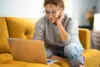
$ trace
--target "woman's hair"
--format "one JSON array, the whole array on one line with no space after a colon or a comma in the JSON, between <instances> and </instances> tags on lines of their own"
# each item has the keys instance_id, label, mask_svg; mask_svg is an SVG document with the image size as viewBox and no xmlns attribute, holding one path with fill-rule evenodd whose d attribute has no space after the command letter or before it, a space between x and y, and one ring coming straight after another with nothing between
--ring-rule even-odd
<instances>
[{"instance_id":1,"label":"woman's hair","mask_svg":"<svg viewBox=\"0 0 100 67\"><path fill-rule=\"evenodd\" d=\"M52 5L58 6L64 9L64 1L62 0L44 0L44 6L46 6L48 4L54 4Z\"/></svg>"}]
</instances>

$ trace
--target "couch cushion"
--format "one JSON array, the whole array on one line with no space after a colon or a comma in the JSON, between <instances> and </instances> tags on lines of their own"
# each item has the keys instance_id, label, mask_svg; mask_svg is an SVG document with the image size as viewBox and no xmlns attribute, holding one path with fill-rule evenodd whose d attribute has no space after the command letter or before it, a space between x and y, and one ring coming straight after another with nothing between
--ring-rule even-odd
<instances>
[{"instance_id":1,"label":"couch cushion","mask_svg":"<svg viewBox=\"0 0 100 67\"><path fill-rule=\"evenodd\" d=\"M15 61L15 60L11 60L8 62L7 63L4 63L5 65L4 65L6 67L8 63L8 67L9 65L12 66L12 65L16 65L17 67L61 67L61 66L59 66L58 64L55 64L55 63L54 64L48 64L47 66L46 64L40 64L40 63L30 63L30 62L24 62L24 61ZM13 64L11 65L11 64ZM1 65L1 64L0 64Z\"/></svg>"},{"instance_id":2,"label":"couch cushion","mask_svg":"<svg viewBox=\"0 0 100 67\"><path fill-rule=\"evenodd\" d=\"M40 64L31 63L27 64L29 63L23 63L25 64L21 63L19 64L0 64L0 67L61 67L61 66L54 64L50 65L46 65Z\"/></svg>"},{"instance_id":3,"label":"couch cushion","mask_svg":"<svg viewBox=\"0 0 100 67\"><path fill-rule=\"evenodd\" d=\"M28 39L32 39L34 32L34 27L36 20L37 19L29 18L21 18L11 17L7 17L6 19L8 27L9 37L21 38Z\"/></svg>"},{"instance_id":4,"label":"couch cushion","mask_svg":"<svg viewBox=\"0 0 100 67\"><path fill-rule=\"evenodd\" d=\"M32 63L20 61L13 61L10 63L8 64L12 64L19 65L21 67L62 67L56 64L51 64L49 65L37 63Z\"/></svg>"},{"instance_id":5,"label":"couch cushion","mask_svg":"<svg viewBox=\"0 0 100 67\"><path fill-rule=\"evenodd\" d=\"M11 54L7 53L0 53L0 64L4 64L9 62L14 60L13 59L13 58Z\"/></svg>"},{"instance_id":6,"label":"couch cushion","mask_svg":"<svg viewBox=\"0 0 100 67\"><path fill-rule=\"evenodd\" d=\"M85 50L83 53L84 58L85 56L85 67L99 67L100 63L100 51L99 51L95 49L87 49L89 50Z\"/></svg>"},{"instance_id":7,"label":"couch cushion","mask_svg":"<svg viewBox=\"0 0 100 67\"><path fill-rule=\"evenodd\" d=\"M8 37L8 32L6 24L6 22L5 18L1 17L0 18L0 52L10 52L10 48L8 43L8 39L9 35Z\"/></svg>"},{"instance_id":8,"label":"couch cushion","mask_svg":"<svg viewBox=\"0 0 100 67\"><path fill-rule=\"evenodd\" d=\"M0 56L0 67L60 67L60 66L56 64L52 64L48 65L36 63L31 63L22 61L18 61L14 60L11 54L7 53L1 53Z\"/></svg>"},{"instance_id":9,"label":"couch cushion","mask_svg":"<svg viewBox=\"0 0 100 67\"><path fill-rule=\"evenodd\" d=\"M81 42L83 47L86 49L90 49L90 31L87 29L79 28L79 38Z\"/></svg>"}]
</instances>

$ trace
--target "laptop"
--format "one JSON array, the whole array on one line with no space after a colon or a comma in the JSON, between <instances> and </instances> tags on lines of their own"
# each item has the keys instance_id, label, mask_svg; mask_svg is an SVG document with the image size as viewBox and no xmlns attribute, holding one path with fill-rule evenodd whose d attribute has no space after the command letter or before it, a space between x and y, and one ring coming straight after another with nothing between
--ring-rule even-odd
<instances>
[{"instance_id":1,"label":"laptop","mask_svg":"<svg viewBox=\"0 0 100 67\"><path fill-rule=\"evenodd\" d=\"M57 60L51 59L47 59L47 56L46 55L44 43L42 41L34 40L28 40L16 38L9 38L8 40L11 48L11 52L14 59L19 61L23 61L37 63L50 64L55 63L53 62L57 62Z\"/></svg>"}]
</instances>

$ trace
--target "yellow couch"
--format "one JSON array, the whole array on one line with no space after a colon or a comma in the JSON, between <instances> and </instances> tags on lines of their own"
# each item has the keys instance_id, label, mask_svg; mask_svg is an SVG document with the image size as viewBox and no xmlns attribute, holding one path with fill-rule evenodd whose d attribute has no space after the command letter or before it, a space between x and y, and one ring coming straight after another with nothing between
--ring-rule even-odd
<instances>
[{"instance_id":1,"label":"yellow couch","mask_svg":"<svg viewBox=\"0 0 100 67\"><path fill-rule=\"evenodd\" d=\"M37 20L32 18L28 19L30 18L23 18L7 17L0 17L0 67L69 67L68 61L64 60L60 60L57 62L53 64L48 65L37 63L32 63L21 61L17 61L13 59L11 54L10 52L11 50L8 43L8 38L11 37L21 38L28 39L32 39L34 32L34 26ZM83 52L84 57L85 55L85 67L99 67L100 63L100 52L98 50L94 49L90 49L90 31L86 29L79 29L79 36L84 48L86 49Z\"/></svg>"}]
</instances>

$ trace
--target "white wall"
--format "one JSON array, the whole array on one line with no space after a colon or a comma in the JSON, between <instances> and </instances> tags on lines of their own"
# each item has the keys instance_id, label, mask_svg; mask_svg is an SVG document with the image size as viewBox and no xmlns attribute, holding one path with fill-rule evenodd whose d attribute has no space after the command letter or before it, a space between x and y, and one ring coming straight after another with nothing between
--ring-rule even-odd
<instances>
[{"instance_id":1,"label":"white wall","mask_svg":"<svg viewBox=\"0 0 100 67\"><path fill-rule=\"evenodd\" d=\"M67 4L68 2L67 6L67 10L66 10L68 14L72 17L73 20L78 20L80 26L83 25L88 25L88 24L85 19L85 15L84 17L86 11L88 10L86 9L89 9L93 7L95 4L96 6L97 0L66 0L68 1ZM100 1L100 0L99 0L99 1Z\"/></svg>"},{"instance_id":2,"label":"white wall","mask_svg":"<svg viewBox=\"0 0 100 67\"><path fill-rule=\"evenodd\" d=\"M44 2L44 0L0 0L0 17L2 17L2 16L12 16L12 17L26 17L27 18L28 17L29 18L33 17L33 18L40 18L41 16L43 16L43 2ZM70 13L68 14L71 15L72 12L69 10ZM70 9L71 6L68 7L67 9ZM67 12L65 7L65 14ZM67 3L70 4L70 3L68 3L68 2L70 2L69 0ZM68 6L65 4L66 6ZM66 0L65 1L66 2Z\"/></svg>"},{"instance_id":3,"label":"white wall","mask_svg":"<svg viewBox=\"0 0 100 67\"><path fill-rule=\"evenodd\" d=\"M43 6L43 0L0 0L0 16L8 16L21 17L29 17L30 18L31 17L38 18L42 16L42 11L43 13L42 7L43 9L42 4Z\"/></svg>"},{"instance_id":4,"label":"white wall","mask_svg":"<svg viewBox=\"0 0 100 67\"><path fill-rule=\"evenodd\" d=\"M94 17L94 28L92 28L96 31L100 31L100 14L95 14Z\"/></svg>"},{"instance_id":5,"label":"white wall","mask_svg":"<svg viewBox=\"0 0 100 67\"><path fill-rule=\"evenodd\" d=\"M100 0L98 0L97 3L97 12L100 13Z\"/></svg>"},{"instance_id":6,"label":"white wall","mask_svg":"<svg viewBox=\"0 0 100 67\"><path fill-rule=\"evenodd\" d=\"M43 4L44 0L0 0L0 17L4 16L8 16L19 17L25 17L32 18L30 17L37 18L41 18L39 17L43 16ZM70 15L73 13L68 9L70 9L71 6L70 5L67 9L69 10L69 14ZM67 4L69 5L71 3L68 3L69 2L72 2L70 1L67 2ZM65 7L65 14L67 12ZM64 1L66 2L66 0ZM66 4L65 5L67 6Z\"/></svg>"},{"instance_id":7,"label":"white wall","mask_svg":"<svg viewBox=\"0 0 100 67\"><path fill-rule=\"evenodd\" d=\"M7 16L22 17L28 17L31 18L29 17L37 18L41 18L39 17L43 16L43 12L42 14L43 10L43 1L45 0L0 0L0 16ZM73 20L78 20L80 26L81 25L87 25L86 21L85 20L84 15L87 9L92 8L92 6L96 5L96 1L98 0L65 0L66 2L65 6L66 4L65 13L68 13L69 16L72 17Z\"/></svg>"}]
</instances>

